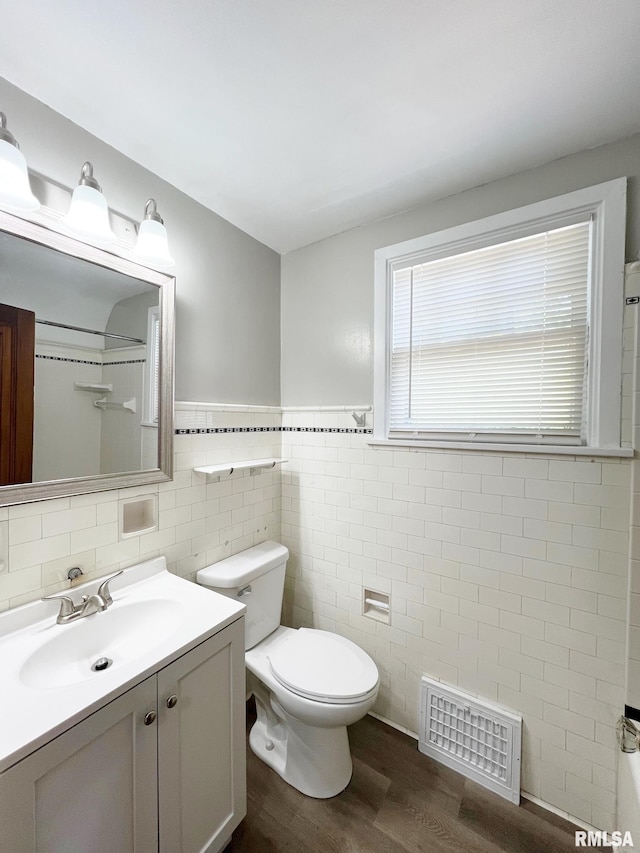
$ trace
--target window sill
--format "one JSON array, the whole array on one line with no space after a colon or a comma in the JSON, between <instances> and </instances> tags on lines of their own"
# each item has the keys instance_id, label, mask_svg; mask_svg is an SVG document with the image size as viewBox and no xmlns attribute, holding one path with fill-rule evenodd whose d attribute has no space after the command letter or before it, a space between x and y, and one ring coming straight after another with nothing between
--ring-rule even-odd
<instances>
[{"instance_id":1,"label":"window sill","mask_svg":"<svg viewBox=\"0 0 640 853\"><path fill-rule=\"evenodd\" d=\"M472 451L490 451L498 453L517 453L553 455L622 458L633 458L634 454L633 448L624 447L618 448L604 448L573 445L514 444L508 443L439 441L399 439L373 439L367 442L370 447L384 447L436 449L446 449Z\"/></svg>"}]
</instances>

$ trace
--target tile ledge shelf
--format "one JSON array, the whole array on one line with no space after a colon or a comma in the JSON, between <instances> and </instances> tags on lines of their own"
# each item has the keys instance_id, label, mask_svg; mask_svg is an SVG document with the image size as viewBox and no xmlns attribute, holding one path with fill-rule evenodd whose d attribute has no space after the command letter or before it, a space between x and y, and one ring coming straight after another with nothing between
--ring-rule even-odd
<instances>
[{"instance_id":1,"label":"tile ledge shelf","mask_svg":"<svg viewBox=\"0 0 640 853\"><path fill-rule=\"evenodd\" d=\"M181 401L175 400L174 405L174 411L191 411L234 412L283 414L316 412L321 413L333 412L337 413L366 412L371 412L373 407L369 404L345 405L292 406L264 405L223 403Z\"/></svg>"},{"instance_id":2,"label":"tile ledge shelf","mask_svg":"<svg viewBox=\"0 0 640 853\"><path fill-rule=\"evenodd\" d=\"M194 467L193 471L201 474L205 474L207 478L207 482L212 482L219 481L222 476L229 475L236 471L249 469L249 473L252 475L262 470L270 469L289 460L284 458L265 458L263 459L245 460L240 462L222 463L211 465Z\"/></svg>"},{"instance_id":3,"label":"tile ledge shelf","mask_svg":"<svg viewBox=\"0 0 640 853\"><path fill-rule=\"evenodd\" d=\"M174 411L207 412L207 411L216 412L255 413L261 413L280 414L281 410L280 406L259 405L245 404L221 403L193 402L176 400L174 403Z\"/></svg>"}]
</instances>

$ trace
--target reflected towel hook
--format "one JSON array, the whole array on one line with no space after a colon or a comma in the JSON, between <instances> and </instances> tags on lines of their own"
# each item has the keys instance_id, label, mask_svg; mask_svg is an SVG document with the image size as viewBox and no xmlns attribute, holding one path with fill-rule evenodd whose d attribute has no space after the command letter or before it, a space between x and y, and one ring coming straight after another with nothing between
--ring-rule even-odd
<instances>
[{"instance_id":1,"label":"reflected towel hook","mask_svg":"<svg viewBox=\"0 0 640 853\"><path fill-rule=\"evenodd\" d=\"M124 409L134 413L137 411L137 401L135 397L127 401L121 402L117 402L109 401L105 398L94 401L94 406L99 408L103 411L107 409Z\"/></svg>"},{"instance_id":2,"label":"reflected towel hook","mask_svg":"<svg viewBox=\"0 0 640 853\"><path fill-rule=\"evenodd\" d=\"M356 423L357 427L366 427L366 413L358 414L353 410L352 415Z\"/></svg>"}]
</instances>

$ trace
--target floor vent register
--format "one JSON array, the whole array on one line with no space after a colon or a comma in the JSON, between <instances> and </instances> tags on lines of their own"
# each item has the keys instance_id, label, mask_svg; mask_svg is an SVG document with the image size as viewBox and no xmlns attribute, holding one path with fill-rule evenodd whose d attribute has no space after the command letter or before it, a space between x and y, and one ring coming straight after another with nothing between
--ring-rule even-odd
<instances>
[{"instance_id":1,"label":"floor vent register","mask_svg":"<svg viewBox=\"0 0 640 853\"><path fill-rule=\"evenodd\" d=\"M480 700L454 688L423 676L421 692L421 710L419 751L468 777L514 803L519 803L522 717Z\"/></svg>"}]
</instances>

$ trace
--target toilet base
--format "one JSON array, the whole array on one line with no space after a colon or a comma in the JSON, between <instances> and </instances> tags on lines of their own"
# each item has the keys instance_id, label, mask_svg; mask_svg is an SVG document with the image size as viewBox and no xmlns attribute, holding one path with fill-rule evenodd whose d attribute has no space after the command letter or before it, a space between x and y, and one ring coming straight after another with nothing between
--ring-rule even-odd
<instances>
[{"instance_id":1,"label":"toilet base","mask_svg":"<svg viewBox=\"0 0 640 853\"><path fill-rule=\"evenodd\" d=\"M321 728L301 723L285 711L268 691L256 685L254 692L256 702L257 718L250 732L249 743L253 752L288 783L307 796L324 799L339 795L349 784L353 769L346 726L331 728Z\"/></svg>"}]
</instances>

